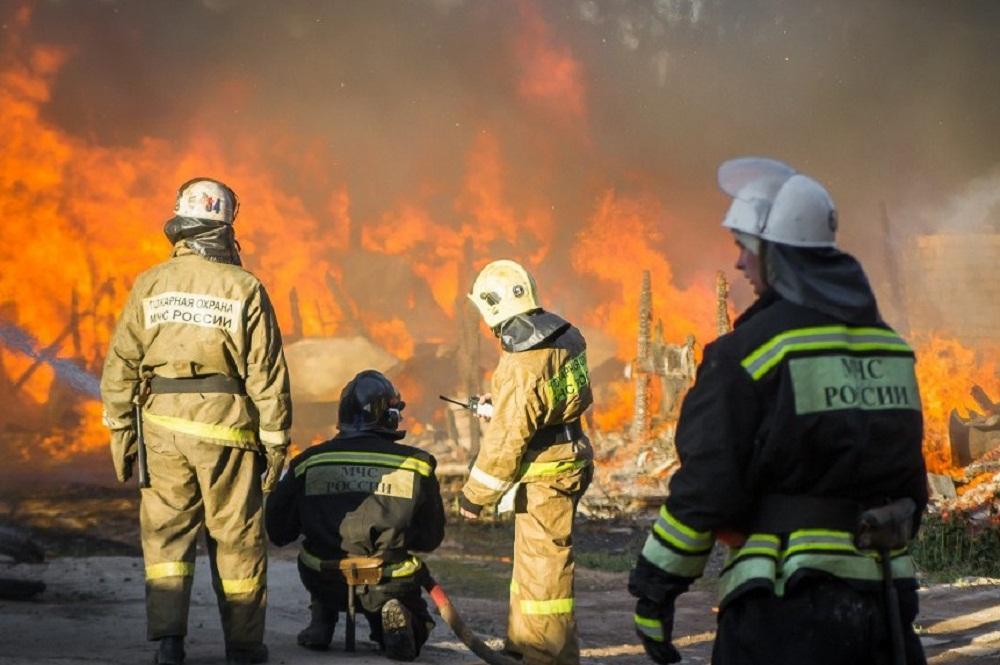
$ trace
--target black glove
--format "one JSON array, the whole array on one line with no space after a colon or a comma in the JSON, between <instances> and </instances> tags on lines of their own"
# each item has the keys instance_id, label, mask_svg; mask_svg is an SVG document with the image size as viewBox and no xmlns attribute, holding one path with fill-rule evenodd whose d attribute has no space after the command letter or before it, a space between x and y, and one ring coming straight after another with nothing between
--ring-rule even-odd
<instances>
[{"instance_id":1,"label":"black glove","mask_svg":"<svg viewBox=\"0 0 1000 665\"><path fill-rule=\"evenodd\" d=\"M645 598L640 598L637 602L635 612L635 623L636 631L642 642L645 651L653 661L661 665L665 665L680 662L681 656L675 647L671 644L674 618L674 608L675 596L670 596L661 605Z\"/></svg>"}]
</instances>

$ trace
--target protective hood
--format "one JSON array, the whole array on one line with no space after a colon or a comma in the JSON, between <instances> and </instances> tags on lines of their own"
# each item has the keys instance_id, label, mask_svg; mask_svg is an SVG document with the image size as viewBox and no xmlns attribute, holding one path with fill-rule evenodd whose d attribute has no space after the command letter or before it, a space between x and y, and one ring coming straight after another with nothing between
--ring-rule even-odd
<instances>
[{"instance_id":1,"label":"protective hood","mask_svg":"<svg viewBox=\"0 0 1000 665\"><path fill-rule=\"evenodd\" d=\"M232 225L223 222L196 218L175 216L165 224L164 233L175 247L180 243L208 260L240 266L239 246L236 240Z\"/></svg>"},{"instance_id":2,"label":"protective hood","mask_svg":"<svg viewBox=\"0 0 1000 665\"><path fill-rule=\"evenodd\" d=\"M805 248L766 242L763 245L765 276L767 284L786 300L844 321L857 324L881 321L874 294L862 267L854 257L835 248Z\"/></svg>"},{"instance_id":3,"label":"protective hood","mask_svg":"<svg viewBox=\"0 0 1000 665\"><path fill-rule=\"evenodd\" d=\"M503 349L508 352L518 352L535 348L570 327L570 323L558 316L540 309L517 315L502 323L499 335Z\"/></svg>"}]
</instances>

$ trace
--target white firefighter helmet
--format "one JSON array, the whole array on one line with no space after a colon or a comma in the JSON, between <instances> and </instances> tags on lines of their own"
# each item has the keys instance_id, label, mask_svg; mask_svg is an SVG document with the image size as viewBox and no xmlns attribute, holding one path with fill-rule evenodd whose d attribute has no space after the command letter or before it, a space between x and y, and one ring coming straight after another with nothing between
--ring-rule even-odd
<instances>
[{"instance_id":1,"label":"white firefighter helmet","mask_svg":"<svg viewBox=\"0 0 1000 665\"><path fill-rule=\"evenodd\" d=\"M830 196L820 183L805 175L797 173L788 165L776 160L766 158L748 157L730 160L720 165L718 173L719 186L734 199L723 221L723 226L735 232L745 234L771 242L800 247L834 247L837 222L836 208Z\"/></svg>"},{"instance_id":2,"label":"white firefighter helmet","mask_svg":"<svg viewBox=\"0 0 1000 665\"><path fill-rule=\"evenodd\" d=\"M215 221L231 224L234 222L239 205L237 197L231 188L219 181L207 178L195 178L184 183L178 191L174 209L175 216Z\"/></svg>"},{"instance_id":3,"label":"white firefighter helmet","mask_svg":"<svg viewBox=\"0 0 1000 665\"><path fill-rule=\"evenodd\" d=\"M491 262L484 267L475 280L468 297L476 306L488 327L493 328L514 316L539 308L535 281L523 266L514 261L504 259Z\"/></svg>"}]
</instances>

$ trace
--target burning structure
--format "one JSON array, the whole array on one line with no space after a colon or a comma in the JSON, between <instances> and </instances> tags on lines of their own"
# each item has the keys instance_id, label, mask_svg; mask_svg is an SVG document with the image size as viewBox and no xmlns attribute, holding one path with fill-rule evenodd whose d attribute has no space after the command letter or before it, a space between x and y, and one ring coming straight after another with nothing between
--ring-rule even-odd
<instances>
[{"instance_id":1,"label":"burning structure","mask_svg":"<svg viewBox=\"0 0 1000 665\"><path fill-rule=\"evenodd\" d=\"M435 395L480 393L496 353L463 296L477 267L499 256L522 259L547 286L541 300L580 324L599 396L589 423L608 469L615 470L629 441L667 431L701 343L713 338L729 310L712 311L712 276L730 260L728 238L716 231L721 205L711 174L734 150L768 145L792 160L808 159L837 186L846 247L871 245L885 230L863 224L873 198L908 191L900 183L931 178L940 155L905 160L913 169L886 180L886 166L864 157L830 158L846 140L864 144L874 135L893 162L913 137L963 125L976 139L959 146L954 128L938 137L957 152L945 186L989 171L981 136L992 136L993 115L972 113L977 104L950 102L931 126L905 102L887 130L884 99L845 121L827 113L840 105L862 109L868 77L924 90L910 65L889 71L849 66L864 49L866 62L891 67L901 41L880 39L896 28L895 15L881 7L829 17L840 26L821 61L780 61L796 82L778 107L770 95L734 124L728 101L737 94L760 99L761 72L771 71L775 43L820 58L809 30L790 42L788 25L814 27L817 2L786 6L780 27L771 16L707 3L571 3L572 11L521 0L510 9L459 2L402 3L393 9L301 2L276 15L267 3L212 1L165 8L139 3L7 3L0 11L0 212L8 223L0 253L0 396L8 406L0 416L0 446L11 478L46 472L111 481L95 387L110 333L134 277L169 251L160 234L178 184L197 174L219 177L237 189L244 207L236 229L246 261L267 285L288 343L296 405L296 442L301 446L328 434L340 379L364 366L384 368L406 396L410 432L468 455L475 449L478 425L467 412L449 410ZM996 303L990 271L997 252L996 228L950 237L929 232L898 251L917 258L926 287L901 275L927 412L929 461L938 472L954 471L947 434L951 409L968 418L972 384L997 399ZM994 36L963 33L961 16L943 22L937 8L916 20L904 46L954 64L978 47L988 54ZM962 78L935 67L950 100L980 100L993 76L962 64ZM813 76L819 64L839 67L846 96ZM738 283L731 294L737 307L749 305L749 295ZM900 242L911 232L905 215L897 215ZM829 132L815 132L817 113L832 125ZM214 44L210 64L199 47Z\"/></svg>"}]
</instances>

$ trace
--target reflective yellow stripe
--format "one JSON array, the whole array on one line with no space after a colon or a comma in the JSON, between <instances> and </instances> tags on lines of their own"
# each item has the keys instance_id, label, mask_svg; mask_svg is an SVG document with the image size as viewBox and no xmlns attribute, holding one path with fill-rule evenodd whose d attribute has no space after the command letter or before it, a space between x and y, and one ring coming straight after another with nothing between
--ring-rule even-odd
<instances>
[{"instance_id":1,"label":"reflective yellow stripe","mask_svg":"<svg viewBox=\"0 0 1000 665\"><path fill-rule=\"evenodd\" d=\"M410 558L400 562L384 566L384 572L393 578L398 578L410 576L417 572L423 565L420 559L415 556L411 556Z\"/></svg>"},{"instance_id":2,"label":"reflective yellow stripe","mask_svg":"<svg viewBox=\"0 0 1000 665\"><path fill-rule=\"evenodd\" d=\"M572 613L574 606L574 598L562 598L564 599L544 600L521 600L520 603L521 612L526 615L550 615Z\"/></svg>"},{"instance_id":3,"label":"reflective yellow stripe","mask_svg":"<svg viewBox=\"0 0 1000 665\"><path fill-rule=\"evenodd\" d=\"M177 561L148 565L145 569L145 575L147 580L152 580L170 577L187 576L194 576L195 564L191 562Z\"/></svg>"},{"instance_id":4,"label":"reflective yellow stripe","mask_svg":"<svg viewBox=\"0 0 1000 665\"><path fill-rule=\"evenodd\" d=\"M421 569L423 565L422 561L416 555L411 555L409 558L397 563L388 564L383 567L383 574L393 578L399 578L411 576ZM307 567L321 573L323 560L308 552L304 547L300 549L299 556L300 561Z\"/></svg>"},{"instance_id":5,"label":"reflective yellow stripe","mask_svg":"<svg viewBox=\"0 0 1000 665\"><path fill-rule=\"evenodd\" d=\"M342 452L334 452L322 453L311 456L295 468L295 475L300 477L309 467L322 464L363 464L404 469L416 472L425 477L431 477L433 470L429 463L414 457L407 457L385 453L346 451Z\"/></svg>"},{"instance_id":6,"label":"reflective yellow stripe","mask_svg":"<svg viewBox=\"0 0 1000 665\"><path fill-rule=\"evenodd\" d=\"M853 351L884 350L908 352L912 351L905 341L892 331L879 328L851 328L841 325L794 329L784 332L772 338L743 359L741 364L755 381L759 379L782 360L788 353L795 351L844 349Z\"/></svg>"},{"instance_id":7,"label":"reflective yellow stripe","mask_svg":"<svg viewBox=\"0 0 1000 665\"><path fill-rule=\"evenodd\" d=\"M652 628L662 628L662 621L658 619L648 618L642 616L634 613L634 622L639 625Z\"/></svg>"},{"instance_id":8,"label":"reflective yellow stripe","mask_svg":"<svg viewBox=\"0 0 1000 665\"><path fill-rule=\"evenodd\" d=\"M534 462L522 464L519 474L520 479L528 479L540 477L554 476L584 468L591 463L587 458L580 460L563 460L547 462Z\"/></svg>"},{"instance_id":9,"label":"reflective yellow stripe","mask_svg":"<svg viewBox=\"0 0 1000 665\"><path fill-rule=\"evenodd\" d=\"M265 580L264 575L262 574L253 577L238 579L220 579L223 592L226 596L251 593L264 586Z\"/></svg>"},{"instance_id":10,"label":"reflective yellow stripe","mask_svg":"<svg viewBox=\"0 0 1000 665\"><path fill-rule=\"evenodd\" d=\"M515 594L519 593L519 588L518 583L513 578L510 583L510 593Z\"/></svg>"},{"instance_id":11,"label":"reflective yellow stripe","mask_svg":"<svg viewBox=\"0 0 1000 665\"><path fill-rule=\"evenodd\" d=\"M210 424L169 416L147 413L143 413L143 423L151 423L190 436L245 443L253 443L258 439L255 431Z\"/></svg>"}]
</instances>

